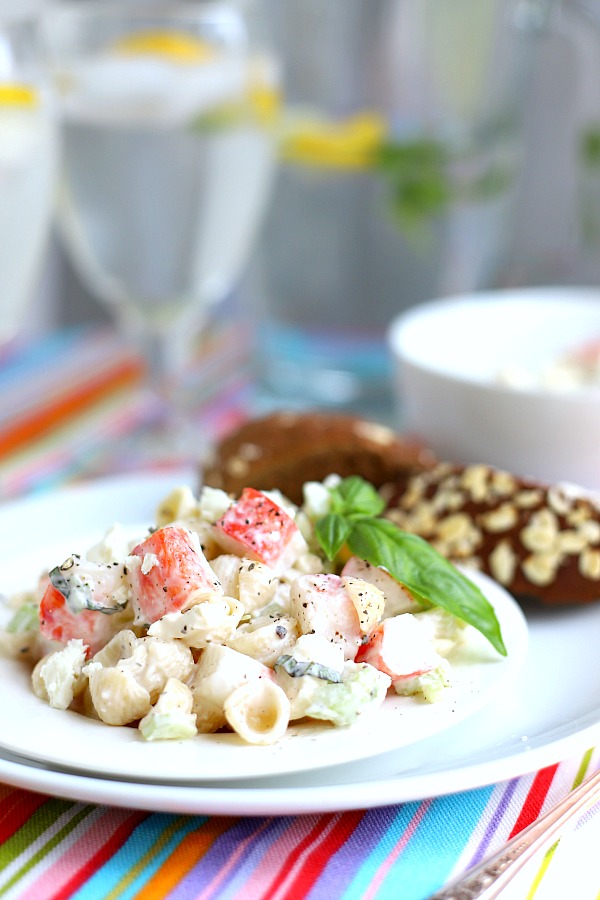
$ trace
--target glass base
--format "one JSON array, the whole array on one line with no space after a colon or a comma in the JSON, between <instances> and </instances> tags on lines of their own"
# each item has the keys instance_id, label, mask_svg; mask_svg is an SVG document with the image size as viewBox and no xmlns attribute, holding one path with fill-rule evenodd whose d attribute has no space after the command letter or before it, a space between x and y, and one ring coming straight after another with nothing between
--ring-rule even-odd
<instances>
[{"instance_id":1,"label":"glass base","mask_svg":"<svg viewBox=\"0 0 600 900\"><path fill-rule=\"evenodd\" d=\"M259 331L258 375L259 393L263 407L270 401L280 407L286 405L291 408L314 407L334 408L346 412L352 412L389 422L393 417L392 365L384 336L337 332L329 334L270 324Z\"/></svg>"}]
</instances>

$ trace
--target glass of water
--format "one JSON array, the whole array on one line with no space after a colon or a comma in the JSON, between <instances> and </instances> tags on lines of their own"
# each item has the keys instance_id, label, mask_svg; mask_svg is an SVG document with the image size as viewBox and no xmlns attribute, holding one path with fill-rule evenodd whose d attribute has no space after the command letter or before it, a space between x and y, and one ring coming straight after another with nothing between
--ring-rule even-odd
<instances>
[{"instance_id":1,"label":"glass of water","mask_svg":"<svg viewBox=\"0 0 600 900\"><path fill-rule=\"evenodd\" d=\"M0 347L8 342L24 328L46 248L53 212L57 151L57 139L50 95L44 83L37 47L35 23L32 19L0 12Z\"/></svg>"},{"instance_id":2,"label":"glass of water","mask_svg":"<svg viewBox=\"0 0 600 900\"><path fill-rule=\"evenodd\" d=\"M153 384L165 402L160 441L185 427L184 418L174 419L174 397L189 341L201 333L211 307L232 292L248 259L269 194L275 155L274 124L278 95L277 65L268 45L259 0L189 0L185 2L66 0L52 4L42 19L42 35L56 91L62 127L62 172L59 185L58 216L66 247L84 282L99 299L110 305L122 329L137 340L147 359Z\"/></svg>"}]
</instances>

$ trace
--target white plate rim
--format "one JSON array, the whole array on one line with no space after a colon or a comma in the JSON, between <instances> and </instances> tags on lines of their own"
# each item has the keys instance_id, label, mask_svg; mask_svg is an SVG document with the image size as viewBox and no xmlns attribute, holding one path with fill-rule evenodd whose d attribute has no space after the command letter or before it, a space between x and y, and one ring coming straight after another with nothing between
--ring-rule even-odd
<instances>
[{"instance_id":1,"label":"white plate rim","mask_svg":"<svg viewBox=\"0 0 600 900\"><path fill-rule=\"evenodd\" d=\"M473 790L523 776L555 764L600 743L600 722L567 738L552 742L526 756L513 756L465 766L461 769L451 768L409 777L401 775L379 779L350 780L328 785L312 785L305 782L288 784L284 786L209 786L150 784L108 779L36 767L28 762L10 758L0 752L0 780L16 788L60 797L78 802L166 813L193 815L269 816L314 814L389 806Z\"/></svg>"}]
</instances>

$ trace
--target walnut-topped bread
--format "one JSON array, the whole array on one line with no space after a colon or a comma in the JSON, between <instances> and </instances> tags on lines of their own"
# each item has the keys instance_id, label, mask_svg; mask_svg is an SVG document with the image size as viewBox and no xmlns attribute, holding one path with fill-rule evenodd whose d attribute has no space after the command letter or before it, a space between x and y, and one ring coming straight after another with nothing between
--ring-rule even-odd
<instances>
[{"instance_id":1,"label":"walnut-topped bread","mask_svg":"<svg viewBox=\"0 0 600 900\"><path fill-rule=\"evenodd\" d=\"M434 456L420 444L400 437L390 428L351 416L312 411L308 412L277 412L264 417L250 420L216 446L204 464L203 483L236 494L249 485L258 489L278 489L296 503L302 502L302 486L305 481L321 480L333 472L341 476L359 475L379 487L390 482L401 486L409 476L434 465Z\"/></svg>"},{"instance_id":2,"label":"walnut-topped bread","mask_svg":"<svg viewBox=\"0 0 600 900\"><path fill-rule=\"evenodd\" d=\"M590 497L569 486L547 485L518 478L506 472L484 465L459 466L441 463L429 471L416 474L397 490L386 514L403 529L423 536L449 559L478 569L490 575L517 597L530 597L551 605L590 603L600 599L600 506Z\"/></svg>"}]
</instances>

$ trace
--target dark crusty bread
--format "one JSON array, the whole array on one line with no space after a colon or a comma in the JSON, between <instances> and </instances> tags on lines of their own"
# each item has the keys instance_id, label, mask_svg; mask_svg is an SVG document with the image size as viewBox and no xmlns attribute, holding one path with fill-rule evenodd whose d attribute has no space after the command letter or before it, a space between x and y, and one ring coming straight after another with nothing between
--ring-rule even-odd
<instances>
[{"instance_id":1,"label":"dark crusty bread","mask_svg":"<svg viewBox=\"0 0 600 900\"><path fill-rule=\"evenodd\" d=\"M530 597L549 605L582 604L600 600L600 506L590 497L568 486L550 485L520 479L506 472L484 465L459 466L441 463L429 471L418 474L399 487L390 501L387 515L403 529L421 535L452 561L472 566L490 575L517 597Z\"/></svg>"},{"instance_id":2,"label":"dark crusty bread","mask_svg":"<svg viewBox=\"0 0 600 900\"><path fill-rule=\"evenodd\" d=\"M204 464L202 477L205 484L236 494L248 486L266 490L276 488L296 503L302 503L302 486L305 481L320 480L333 473L343 477L358 474L378 487L391 482L400 487L413 474L434 464L434 456L420 444L401 438L387 427L351 416L311 411L307 412L277 412L262 418L250 420L219 443Z\"/></svg>"}]
</instances>

